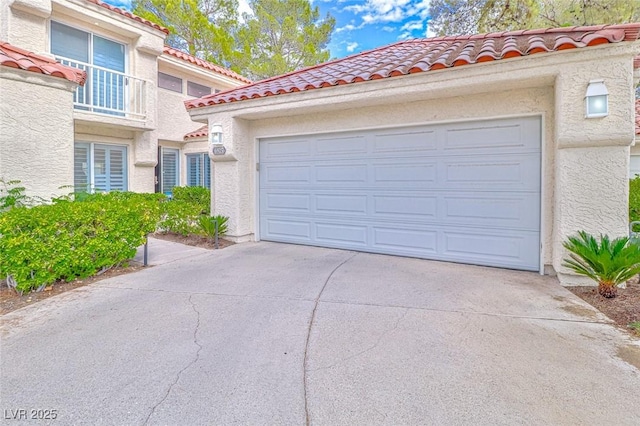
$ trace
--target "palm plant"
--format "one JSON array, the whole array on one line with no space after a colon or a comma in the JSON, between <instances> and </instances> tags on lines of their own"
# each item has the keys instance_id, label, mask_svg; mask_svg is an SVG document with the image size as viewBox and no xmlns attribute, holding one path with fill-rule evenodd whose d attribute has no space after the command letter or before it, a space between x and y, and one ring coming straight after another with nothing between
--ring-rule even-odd
<instances>
[{"instance_id":1,"label":"palm plant","mask_svg":"<svg viewBox=\"0 0 640 426\"><path fill-rule=\"evenodd\" d=\"M612 240L606 235L600 237L600 241L584 231L580 231L577 236L569 237L567 241L562 244L570 253L569 258L565 259L563 265L571 269L578 274L589 277L598 283L598 293L606 298L614 298L617 293L617 286L640 273L640 245L630 244L628 237L622 237Z\"/></svg>"}]
</instances>

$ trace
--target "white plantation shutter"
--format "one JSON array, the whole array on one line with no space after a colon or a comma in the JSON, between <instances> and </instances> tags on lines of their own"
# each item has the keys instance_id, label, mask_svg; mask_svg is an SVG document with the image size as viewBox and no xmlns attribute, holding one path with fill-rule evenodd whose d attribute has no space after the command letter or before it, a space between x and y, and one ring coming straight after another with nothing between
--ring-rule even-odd
<instances>
[{"instance_id":1,"label":"white plantation shutter","mask_svg":"<svg viewBox=\"0 0 640 426\"><path fill-rule=\"evenodd\" d=\"M109 190L125 191L127 189L126 180L126 172L125 174L126 166L126 148L122 147L109 147Z\"/></svg>"},{"instance_id":2,"label":"white plantation shutter","mask_svg":"<svg viewBox=\"0 0 640 426\"><path fill-rule=\"evenodd\" d=\"M171 194L174 186L178 186L179 168L178 162L179 156L179 151L176 149L164 148L163 146L162 151L161 165L162 181L162 192L165 194Z\"/></svg>"},{"instance_id":3,"label":"white plantation shutter","mask_svg":"<svg viewBox=\"0 0 640 426\"><path fill-rule=\"evenodd\" d=\"M211 175L211 161L207 153L200 153L198 154L191 154L187 155L187 186L202 186L210 189Z\"/></svg>"},{"instance_id":4,"label":"white plantation shutter","mask_svg":"<svg viewBox=\"0 0 640 426\"><path fill-rule=\"evenodd\" d=\"M187 156L187 186L199 186L201 181L200 154L191 154Z\"/></svg>"},{"instance_id":5,"label":"white plantation shutter","mask_svg":"<svg viewBox=\"0 0 640 426\"><path fill-rule=\"evenodd\" d=\"M74 149L74 180L75 190L79 192L86 191L99 191L104 192L116 190L121 191L127 191L127 148L123 146L102 145L85 143L76 143Z\"/></svg>"},{"instance_id":6,"label":"white plantation shutter","mask_svg":"<svg viewBox=\"0 0 640 426\"><path fill-rule=\"evenodd\" d=\"M205 154L202 154L203 162L204 175L203 186L207 188L210 188L211 184L211 160L206 152Z\"/></svg>"},{"instance_id":7,"label":"white plantation shutter","mask_svg":"<svg viewBox=\"0 0 640 426\"><path fill-rule=\"evenodd\" d=\"M74 188L76 192L91 192L91 169L92 169L90 161L90 144L75 144L74 149Z\"/></svg>"}]
</instances>

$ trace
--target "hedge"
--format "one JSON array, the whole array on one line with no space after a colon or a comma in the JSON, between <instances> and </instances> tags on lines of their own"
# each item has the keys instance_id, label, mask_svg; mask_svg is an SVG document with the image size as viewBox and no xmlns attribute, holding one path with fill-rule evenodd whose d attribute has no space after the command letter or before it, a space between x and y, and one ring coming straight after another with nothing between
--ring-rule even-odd
<instances>
[{"instance_id":1,"label":"hedge","mask_svg":"<svg viewBox=\"0 0 640 426\"><path fill-rule=\"evenodd\" d=\"M134 257L138 247L144 243L146 235L155 231L160 218L162 195L112 192L108 194L94 194L81 197L82 201L59 201L52 204L13 208L0 215L0 275L14 282L18 291L25 292L50 284L58 280L69 280L79 277L86 277L124 262Z\"/></svg>"}]
</instances>

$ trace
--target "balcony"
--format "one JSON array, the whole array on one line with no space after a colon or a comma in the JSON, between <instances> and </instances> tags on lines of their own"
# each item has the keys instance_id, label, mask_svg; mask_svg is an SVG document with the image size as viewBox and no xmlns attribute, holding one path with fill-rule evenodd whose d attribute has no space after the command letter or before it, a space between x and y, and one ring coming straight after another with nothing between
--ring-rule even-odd
<instances>
[{"instance_id":1,"label":"balcony","mask_svg":"<svg viewBox=\"0 0 640 426\"><path fill-rule=\"evenodd\" d=\"M74 94L74 108L78 110L142 121L146 119L146 94L147 86L146 81L117 71L62 57L56 55L56 58L61 64L84 70L87 74L87 81L83 87L78 87Z\"/></svg>"}]
</instances>

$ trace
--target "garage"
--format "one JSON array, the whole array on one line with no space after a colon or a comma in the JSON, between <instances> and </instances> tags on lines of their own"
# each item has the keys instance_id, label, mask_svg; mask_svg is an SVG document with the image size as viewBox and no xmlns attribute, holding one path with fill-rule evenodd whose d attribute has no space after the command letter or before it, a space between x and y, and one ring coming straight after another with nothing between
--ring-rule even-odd
<instances>
[{"instance_id":1,"label":"garage","mask_svg":"<svg viewBox=\"0 0 640 426\"><path fill-rule=\"evenodd\" d=\"M480 121L262 139L259 143L259 233L261 240L310 245L535 271L540 270L540 213L541 125L539 116L509 119Z\"/></svg>"}]
</instances>

